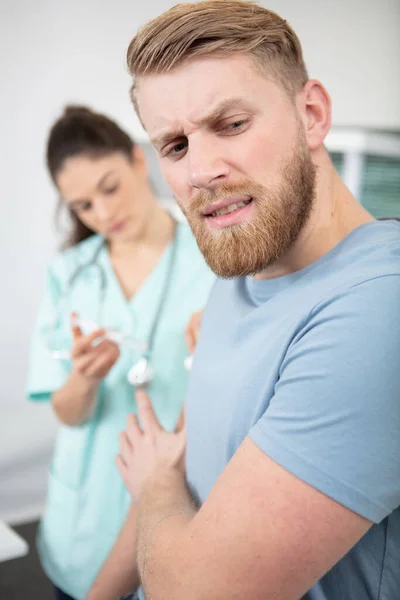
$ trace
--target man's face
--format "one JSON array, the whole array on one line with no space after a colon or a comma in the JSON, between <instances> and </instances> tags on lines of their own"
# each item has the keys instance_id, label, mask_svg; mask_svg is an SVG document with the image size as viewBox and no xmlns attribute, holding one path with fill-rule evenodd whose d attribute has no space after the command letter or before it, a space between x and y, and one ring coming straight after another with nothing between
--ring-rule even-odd
<instances>
[{"instance_id":1,"label":"man's face","mask_svg":"<svg viewBox=\"0 0 400 600\"><path fill-rule=\"evenodd\" d=\"M248 56L235 56L228 58L207 58L190 61L165 74L149 76L140 81L137 98L143 122L158 153L163 174L188 220L202 252L213 271L222 278L258 273L282 258L296 240L311 212L315 189L315 171L298 113L282 88L265 77Z\"/></svg>"}]
</instances>

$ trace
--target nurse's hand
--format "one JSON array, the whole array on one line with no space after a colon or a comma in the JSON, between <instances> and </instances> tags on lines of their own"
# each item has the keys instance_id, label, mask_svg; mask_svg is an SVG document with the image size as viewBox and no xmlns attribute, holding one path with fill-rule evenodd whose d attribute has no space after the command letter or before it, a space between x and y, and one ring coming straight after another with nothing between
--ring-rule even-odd
<instances>
[{"instance_id":1,"label":"nurse's hand","mask_svg":"<svg viewBox=\"0 0 400 600\"><path fill-rule=\"evenodd\" d=\"M148 395L142 390L136 391L136 397L141 427L135 414L129 414L126 430L120 436L120 453L116 460L119 472L129 492L136 501L140 496L146 481L159 476L162 472L171 471L179 471L184 477L185 467L186 432L184 428L171 434L162 428L155 414Z\"/></svg>"},{"instance_id":2,"label":"nurse's hand","mask_svg":"<svg viewBox=\"0 0 400 600\"><path fill-rule=\"evenodd\" d=\"M193 313L186 327L185 332L185 338L187 346L189 350L190 354L193 354L198 340L200 329L201 320L203 311Z\"/></svg>"},{"instance_id":3,"label":"nurse's hand","mask_svg":"<svg viewBox=\"0 0 400 600\"><path fill-rule=\"evenodd\" d=\"M89 380L96 381L103 379L107 375L118 359L120 355L119 347L113 342L103 338L105 333L104 329L99 329L86 336L82 333L80 327L75 324L76 314L73 314L71 320L72 336L73 334L72 360L75 371Z\"/></svg>"}]
</instances>

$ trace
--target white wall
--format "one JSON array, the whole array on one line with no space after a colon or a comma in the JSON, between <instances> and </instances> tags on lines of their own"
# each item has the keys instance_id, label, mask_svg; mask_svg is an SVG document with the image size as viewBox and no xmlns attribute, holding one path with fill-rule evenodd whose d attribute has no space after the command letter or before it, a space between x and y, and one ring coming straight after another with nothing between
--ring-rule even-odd
<instances>
[{"instance_id":1,"label":"white wall","mask_svg":"<svg viewBox=\"0 0 400 600\"><path fill-rule=\"evenodd\" d=\"M338 126L400 130L400 0L265 0L261 3L284 16L295 29L302 41L304 53L310 76L318 78L324 83L331 95L333 104L333 125Z\"/></svg>"},{"instance_id":2,"label":"white wall","mask_svg":"<svg viewBox=\"0 0 400 600\"><path fill-rule=\"evenodd\" d=\"M2 275L2 297L0 315L0 518L14 521L26 518L39 511L43 501L46 465L55 433L55 421L47 406L31 406L24 400L24 382L27 366L28 341L41 292L45 266L54 251L57 239L52 225L56 194L49 183L44 167L43 153L47 128L66 102L86 103L113 116L137 136L143 138L143 133L131 107L128 96L129 78L125 69L125 54L128 43L139 25L175 3L167 0L140 2L133 0L71 0L64 2L53 0L0 0L0 194L0 267ZM303 42L306 60L311 76L321 78L334 98L334 125L400 130L400 0L272 0L263 4L285 16L297 30Z\"/></svg>"}]
</instances>

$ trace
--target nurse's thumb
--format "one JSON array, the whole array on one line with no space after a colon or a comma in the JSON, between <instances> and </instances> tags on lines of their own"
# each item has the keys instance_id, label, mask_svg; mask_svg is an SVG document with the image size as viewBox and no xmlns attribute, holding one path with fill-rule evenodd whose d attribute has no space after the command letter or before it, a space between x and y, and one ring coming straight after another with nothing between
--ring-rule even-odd
<instances>
[{"instance_id":1,"label":"nurse's thumb","mask_svg":"<svg viewBox=\"0 0 400 600\"><path fill-rule=\"evenodd\" d=\"M78 314L76 312L72 312L71 315L70 320L72 333L74 341L75 341L83 336L82 330L81 329L78 324L79 320Z\"/></svg>"}]
</instances>

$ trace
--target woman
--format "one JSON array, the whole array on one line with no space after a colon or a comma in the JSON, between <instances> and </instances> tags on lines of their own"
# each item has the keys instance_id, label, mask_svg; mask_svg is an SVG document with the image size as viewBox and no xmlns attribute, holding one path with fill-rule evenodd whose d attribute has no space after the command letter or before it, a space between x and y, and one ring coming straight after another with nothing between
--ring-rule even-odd
<instances>
[{"instance_id":1,"label":"woman","mask_svg":"<svg viewBox=\"0 0 400 600\"><path fill-rule=\"evenodd\" d=\"M119 433L124 427L128 413L136 411L134 386L147 385L158 415L165 428L174 428L182 408L187 376L184 361L187 354L184 337L185 326L192 313L203 306L214 277L205 264L187 224L177 222L158 204L149 182L143 152L118 125L106 117L81 107L69 107L51 129L47 149L47 164L52 179L69 213L72 227L67 249L58 255L49 269L47 287L34 334L27 396L33 400L50 400L61 425L50 473L47 503L40 528L38 546L44 570L55 585L58 598L83 599L117 537L129 509L129 497L115 467Z\"/></svg>"}]
</instances>

